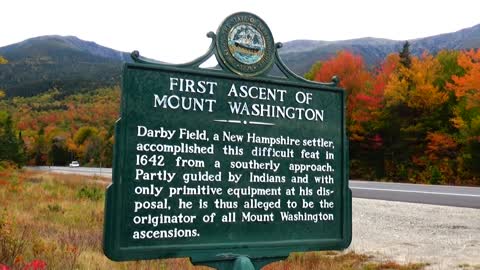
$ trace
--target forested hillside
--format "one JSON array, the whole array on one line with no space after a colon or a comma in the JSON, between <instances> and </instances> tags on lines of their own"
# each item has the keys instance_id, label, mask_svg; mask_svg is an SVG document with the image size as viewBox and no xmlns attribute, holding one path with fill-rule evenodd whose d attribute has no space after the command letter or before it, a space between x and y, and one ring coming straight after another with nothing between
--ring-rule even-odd
<instances>
[{"instance_id":1,"label":"forested hillside","mask_svg":"<svg viewBox=\"0 0 480 270\"><path fill-rule=\"evenodd\" d=\"M59 36L54 35L36 37L0 48L0 54L10 62L5 65L0 65L0 89L4 89L7 97L20 96L33 96L55 88L65 95L119 84L121 70L123 63L131 61L129 53L119 51L99 45L94 42L85 41L73 36ZM362 56L367 67L371 69L379 65L386 56L401 49L403 41L367 37L358 39L335 41L297 40L287 42L283 41L284 45L279 51L283 60L290 69L300 75L305 74L316 61L329 59L339 51L345 50ZM444 49L460 50L474 48L480 48L480 24L456 32L411 40L411 53L416 56L421 56L424 51L435 54Z\"/></svg>"},{"instance_id":2,"label":"forested hillside","mask_svg":"<svg viewBox=\"0 0 480 270\"><path fill-rule=\"evenodd\" d=\"M340 84L347 92L347 130L350 141L350 172L352 178L379 179L436 184L457 184L480 185L480 49L439 50L436 54L425 51L420 55L412 53L410 43L405 43L394 52L389 54L374 68L368 65L362 55L348 50L337 51L329 60L318 59L305 76L310 80L329 81L334 74L340 78ZM32 56L26 57L10 54L11 59L0 57L0 71L7 65L9 72L0 72L0 77L15 82L0 91L0 162L7 161L17 164L44 165L63 165L78 159L83 166L111 166L114 135L114 124L119 114L120 91L118 85L119 66L113 74L95 69L114 61L120 62L124 54L100 48L95 44L75 43L76 38L68 42L61 38L58 44L67 44L64 50L55 51L56 59L43 58L31 52L48 50L48 46L28 49ZM15 89L24 87L28 76L54 79L62 78L60 86L38 84L22 97ZM72 82L59 75L83 68L87 69L91 77L76 77ZM44 72L36 68L38 63L51 63L51 72ZM71 82L76 90L68 91L63 86ZM70 63L71 67L53 64L58 62ZM305 43L305 51L315 45ZM78 59L89 59L93 62L84 63ZM15 74L17 69L21 71L18 79ZM82 55L87 54L88 58L75 58ZM105 81L93 79L107 77Z\"/></svg>"},{"instance_id":3,"label":"forested hillside","mask_svg":"<svg viewBox=\"0 0 480 270\"><path fill-rule=\"evenodd\" d=\"M130 59L128 54L110 49L91 42L84 41L75 37L49 36L44 36L26 40L22 42L0 48L0 54L8 60L8 64L0 65L0 88L5 90L7 97L22 96L33 96L55 88L64 94L68 94L95 89L100 87L117 85L119 83L122 64Z\"/></svg>"},{"instance_id":4,"label":"forested hillside","mask_svg":"<svg viewBox=\"0 0 480 270\"><path fill-rule=\"evenodd\" d=\"M401 52L389 55L378 69L371 71L365 65L362 57L343 50L330 60L316 63L306 76L310 79L327 82L334 75L340 76L340 86L348 91L347 125L350 142L351 178L381 179L439 184L480 184L480 50L458 51L442 51L435 55L424 53L420 58L409 53L409 45L405 44ZM17 97L0 101L1 121L3 126L17 127L16 138L19 130L24 143L25 162L34 165L64 165L72 160L80 160L82 165L101 166L111 166L114 123L119 113L119 87L112 87L64 97L57 89L32 97Z\"/></svg>"},{"instance_id":5,"label":"forested hillside","mask_svg":"<svg viewBox=\"0 0 480 270\"><path fill-rule=\"evenodd\" d=\"M347 128L350 141L351 178L382 179L437 184L480 184L480 50L452 51L441 51L434 56L426 52L420 57L410 55L409 44L405 43L401 52L388 55L379 68L374 71L367 69L362 56L341 50L333 59L316 63L307 75L310 80L327 81L334 75L340 76L340 84L347 92Z\"/></svg>"},{"instance_id":6,"label":"forested hillside","mask_svg":"<svg viewBox=\"0 0 480 270\"><path fill-rule=\"evenodd\" d=\"M83 166L111 166L114 135L114 123L119 115L120 89L117 87L99 89L85 93L72 95L65 97L58 90L54 89L42 94L32 97L17 97L0 101L0 112L14 119L16 128L16 133L21 132L25 150L24 163L32 165L65 165L74 160L79 160ZM0 113L0 128L2 125L2 118Z\"/></svg>"}]
</instances>

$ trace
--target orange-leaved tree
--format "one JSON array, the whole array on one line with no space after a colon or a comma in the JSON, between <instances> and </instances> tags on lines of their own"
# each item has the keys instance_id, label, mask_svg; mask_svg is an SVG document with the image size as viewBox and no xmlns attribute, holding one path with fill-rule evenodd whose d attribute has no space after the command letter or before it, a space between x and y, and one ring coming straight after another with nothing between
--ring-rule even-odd
<instances>
[{"instance_id":1,"label":"orange-leaved tree","mask_svg":"<svg viewBox=\"0 0 480 270\"><path fill-rule=\"evenodd\" d=\"M314 66L315 72L313 75L313 80L323 82L331 80L332 76L338 76L340 80L339 86L345 89L347 93L347 128L349 132L349 137L351 141L361 141L365 138L366 132L361 123L371 119L367 111L375 102L367 98L372 90L372 86L373 80L371 75L366 68L362 57L347 51L340 51L336 56L324 62L318 63Z\"/></svg>"},{"instance_id":2,"label":"orange-leaved tree","mask_svg":"<svg viewBox=\"0 0 480 270\"><path fill-rule=\"evenodd\" d=\"M431 168L432 164L427 161L428 157L426 153L429 132L435 132L443 130L445 126L443 120L449 118L444 116L448 114L448 106L449 94L439 85L439 79L442 72L442 65L436 57L424 52L421 57L411 56L404 53L399 53L399 63L385 85L385 105L382 115L382 134L385 141L385 156L387 176L400 179L415 178L418 173L425 170L438 172L437 168ZM402 57L410 60L402 60ZM427 175L424 179L429 179Z\"/></svg>"},{"instance_id":3,"label":"orange-leaved tree","mask_svg":"<svg viewBox=\"0 0 480 270\"><path fill-rule=\"evenodd\" d=\"M362 56L346 51L339 51L336 56L326 61L316 63L308 74L306 74L307 78L312 78L317 81L329 81L334 75L339 77L340 81L339 86L345 89L347 96L347 129L350 142L350 157L351 161L350 165L352 177L378 177L383 174L383 170L369 169L372 167L377 168L383 166L383 157L380 153L382 145L382 139L378 132L380 115L383 104L384 86L397 61L388 58L374 75L365 66Z\"/></svg>"},{"instance_id":4,"label":"orange-leaved tree","mask_svg":"<svg viewBox=\"0 0 480 270\"><path fill-rule=\"evenodd\" d=\"M447 86L455 95L458 101L455 107L452 122L459 132L458 137L463 146L462 162L460 167L472 172L476 178L477 184L480 184L480 49L475 50L471 49L460 53L458 57L458 65L464 70L464 74L452 76L452 83L448 83Z\"/></svg>"}]
</instances>

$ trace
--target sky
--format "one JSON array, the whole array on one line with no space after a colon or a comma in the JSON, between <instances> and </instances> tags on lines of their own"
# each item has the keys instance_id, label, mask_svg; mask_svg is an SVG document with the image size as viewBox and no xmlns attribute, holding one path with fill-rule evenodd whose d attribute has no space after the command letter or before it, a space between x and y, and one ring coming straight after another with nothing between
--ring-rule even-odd
<instances>
[{"instance_id":1,"label":"sky","mask_svg":"<svg viewBox=\"0 0 480 270\"><path fill-rule=\"evenodd\" d=\"M244 0L238 1L222 0L164 0L139 0L133 1L111 0L79 0L75 1L55 0L2 0L0 16L0 47L41 35L72 35L117 50L129 52L137 49L145 57L173 63L183 63L194 59L206 52L211 40L205 36L208 31L216 31L221 22L232 13L243 11L254 13L263 19L269 27L276 42L283 42L299 39L322 40L332 41L368 37L384 38L398 40L407 40L450 32L480 24L480 1L474 0L437 1L427 0L404 0L400 1L378 0L335 0L327 1L319 0L265 1Z\"/></svg>"}]
</instances>

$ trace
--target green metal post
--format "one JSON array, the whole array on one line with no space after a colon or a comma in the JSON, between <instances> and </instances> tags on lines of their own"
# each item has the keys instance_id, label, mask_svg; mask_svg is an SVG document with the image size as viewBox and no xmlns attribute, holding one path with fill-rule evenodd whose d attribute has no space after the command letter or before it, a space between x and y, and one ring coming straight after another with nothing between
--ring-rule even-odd
<instances>
[{"instance_id":1,"label":"green metal post","mask_svg":"<svg viewBox=\"0 0 480 270\"><path fill-rule=\"evenodd\" d=\"M239 256L241 257L237 257L237 258L234 262L233 266L233 270L255 270L255 268L249 257L243 256Z\"/></svg>"}]
</instances>

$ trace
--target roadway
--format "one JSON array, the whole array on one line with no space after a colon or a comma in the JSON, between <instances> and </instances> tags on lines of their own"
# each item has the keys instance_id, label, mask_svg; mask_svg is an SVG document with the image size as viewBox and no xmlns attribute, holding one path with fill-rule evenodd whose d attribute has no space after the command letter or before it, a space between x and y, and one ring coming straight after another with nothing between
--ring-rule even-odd
<instances>
[{"instance_id":1,"label":"roadway","mask_svg":"<svg viewBox=\"0 0 480 270\"><path fill-rule=\"evenodd\" d=\"M414 184L381 182L363 181L350 180L349 185L352 192L352 196L357 198L376 199L381 200L405 202L429 204L461 207L480 208L480 188L476 187L450 186Z\"/></svg>"},{"instance_id":2,"label":"roadway","mask_svg":"<svg viewBox=\"0 0 480 270\"><path fill-rule=\"evenodd\" d=\"M476 187L448 186L413 184L381 182L350 180L349 184L353 197L360 198L393 201L418 203L449 206L475 208L480 209L480 188ZM39 167L25 167L30 170L34 170L47 171L57 173L90 175L108 177L112 176L112 168L69 167L47 166L41 166Z\"/></svg>"}]
</instances>

